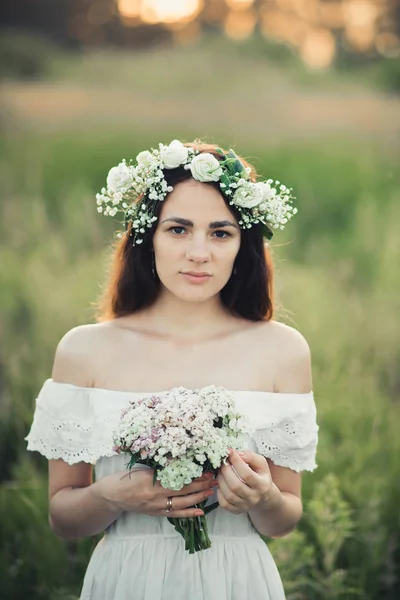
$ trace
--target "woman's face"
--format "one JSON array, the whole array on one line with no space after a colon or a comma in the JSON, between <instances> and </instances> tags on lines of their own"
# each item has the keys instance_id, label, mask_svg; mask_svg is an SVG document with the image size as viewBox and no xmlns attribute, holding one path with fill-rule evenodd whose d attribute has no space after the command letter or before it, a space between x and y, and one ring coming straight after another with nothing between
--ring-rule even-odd
<instances>
[{"instance_id":1,"label":"woman's face","mask_svg":"<svg viewBox=\"0 0 400 600\"><path fill-rule=\"evenodd\" d=\"M171 293L185 301L198 302L207 300L220 292L231 276L235 259L240 248L241 234L237 221L228 208L221 195L215 188L208 184L189 179L175 185L161 209L156 230L153 239L156 269L162 284Z\"/></svg>"}]
</instances>

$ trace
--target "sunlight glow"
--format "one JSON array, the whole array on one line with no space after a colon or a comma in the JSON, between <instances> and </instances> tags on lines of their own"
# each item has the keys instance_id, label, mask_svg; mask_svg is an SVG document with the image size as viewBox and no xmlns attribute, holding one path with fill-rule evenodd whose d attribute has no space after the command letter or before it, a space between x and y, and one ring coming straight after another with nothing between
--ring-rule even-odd
<instances>
[{"instance_id":1,"label":"sunlight glow","mask_svg":"<svg viewBox=\"0 0 400 600\"><path fill-rule=\"evenodd\" d=\"M362 26L351 26L347 28L344 33L345 38L350 45L355 49L360 52L364 52L368 50L373 44L375 36L375 28L373 24L370 24Z\"/></svg>"},{"instance_id":2,"label":"sunlight glow","mask_svg":"<svg viewBox=\"0 0 400 600\"><path fill-rule=\"evenodd\" d=\"M229 7L230 8L234 10L243 10L249 8L253 5L254 1L255 0L225 0L226 3Z\"/></svg>"},{"instance_id":3,"label":"sunlight glow","mask_svg":"<svg viewBox=\"0 0 400 600\"><path fill-rule=\"evenodd\" d=\"M373 24L378 16L380 11L377 5L369 0L348 0L343 3L343 11L346 23L348 26L359 27L367 27Z\"/></svg>"},{"instance_id":4,"label":"sunlight glow","mask_svg":"<svg viewBox=\"0 0 400 600\"><path fill-rule=\"evenodd\" d=\"M119 11L122 16L127 18L138 17L140 13L141 5L142 4L141 0L118 0L118 7Z\"/></svg>"},{"instance_id":5,"label":"sunlight glow","mask_svg":"<svg viewBox=\"0 0 400 600\"><path fill-rule=\"evenodd\" d=\"M317 69L322 69L328 67L332 62L336 52L336 43L333 34L327 29L320 28L313 31L308 35L300 48L300 54L304 61L310 68Z\"/></svg>"},{"instance_id":6,"label":"sunlight glow","mask_svg":"<svg viewBox=\"0 0 400 600\"><path fill-rule=\"evenodd\" d=\"M328 67L335 58L339 36L347 48L359 53L364 53L375 49L379 54L390 57L399 57L399 37L390 25L389 16L389 5L392 0L256 0L190 0L116 0L121 20L125 25L133 27L142 24L163 24L171 33L178 43L187 44L197 40L202 34L205 24L210 23L222 26L227 36L233 39L242 40L251 37L258 23L264 36L289 45L299 53L303 61L311 68L319 69ZM114 14L109 0L94 0L88 10L86 23L75 21L71 24L76 38L86 39L95 29L111 20ZM86 31L89 24L91 32Z\"/></svg>"},{"instance_id":7,"label":"sunlight glow","mask_svg":"<svg viewBox=\"0 0 400 600\"><path fill-rule=\"evenodd\" d=\"M320 6L320 0L277 0L277 4L280 10L291 12L296 14L302 18L309 20L313 20L317 17Z\"/></svg>"},{"instance_id":8,"label":"sunlight glow","mask_svg":"<svg viewBox=\"0 0 400 600\"><path fill-rule=\"evenodd\" d=\"M320 23L331 28L342 28L344 24L344 15L343 6L342 2L332 2L326 3L322 2L324 3L320 3L319 9Z\"/></svg>"},{"instance_id":9,"label":"sunlight glow","mask_svg":"<svg viewBox=\"0 0 400 600\"><path fill-rule=\"evenodd\" d=\"M199 23L194 20L189 23L182 26L182 28L178 28L174 30L174 39L178 44L183 46L194 43L200 38L201 34L201 29Z\"/></svg>"},{"instance_id":10,"label":"sunlight glow","mask_svg":"<svg viewBox=\"0 0 400 600\"><path fill-rule=\"evenodd\" d=\"M232 39L240 40L245 39L250 36L253 32L257 21L257 17L253 10L244 10L240 11L230 11L224 23L225 33Z\"/></svg>"},{"instance_id":11,"label":"sunlight glow","mask_svg":"<svg viewBox=\"0 0 400 600\"><path fill-rule=\"evenodd\" d=\"M171 23L181 21L189 21L195 18L203 7L203 0L118 0L118 7L122 16L127 18L140 17L142 21L150 24L161 23Z\"/></svg>"}]
</instances>

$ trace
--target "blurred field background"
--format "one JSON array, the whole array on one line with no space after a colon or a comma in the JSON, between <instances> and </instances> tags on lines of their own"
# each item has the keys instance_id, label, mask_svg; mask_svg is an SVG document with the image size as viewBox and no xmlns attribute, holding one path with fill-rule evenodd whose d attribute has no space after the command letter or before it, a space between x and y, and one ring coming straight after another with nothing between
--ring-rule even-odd
<instances>
[{"instance_id":1,"label":"blurred field background","mask_svg":"<svg viewBox=\"0 0 400 600\"><path fill-rule=\"evenodd\" d=\"M317 471L304 476L305 515L296 533L269 543L284 580L288 600L362 599L397 600L400 596L400 370L399 272L400 14L395 3L369 0L317 1L175 0L84 0L27 2L18 0L0 7L1 86L0 91L0 334L0 597L5 600L76 600L95 539L64 542L51 533L47 518L47 461L37 453L27 455L24 439L31 424L35 397L51 370L55 348L63 333L76 325L93 321L93 306L105 276L115 223L97 214L94 195L103 186L110 167L148 147L177 138L188 141L196 137L233 147L252 162L262 175L282 180L296 191L299 215L273 242L279 310L277 318L299 329L310 343L313 359L314 390L319 412L320 436Z\"/></svg>"}]
</instances>

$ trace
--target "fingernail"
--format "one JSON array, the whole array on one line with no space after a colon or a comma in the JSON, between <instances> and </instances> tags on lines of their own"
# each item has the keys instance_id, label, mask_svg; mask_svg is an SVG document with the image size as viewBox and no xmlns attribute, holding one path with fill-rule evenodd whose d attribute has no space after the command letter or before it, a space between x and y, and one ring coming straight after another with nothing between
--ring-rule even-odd
<instances>
[{"instance_id":1,"label":"fingernail","mask_svg":"<svg viewBox=\"0 0 400 600\"><path fill-rule=\"evenodd\" d=\"M237 451L237 452L240 456L244 456L245 454L245 452L241 451Z\"/></svg>"},{"instance_id":2,"label":"fingernail","mask_svg":"<svg viewBox=\"0 0 400 600\"><path fill-rule=\"evenodd\" d=\"M204 512L199 510L197 511L195 511L194 514L196 516L200 516L204 515Z\"/></svg>"}]
</instances>

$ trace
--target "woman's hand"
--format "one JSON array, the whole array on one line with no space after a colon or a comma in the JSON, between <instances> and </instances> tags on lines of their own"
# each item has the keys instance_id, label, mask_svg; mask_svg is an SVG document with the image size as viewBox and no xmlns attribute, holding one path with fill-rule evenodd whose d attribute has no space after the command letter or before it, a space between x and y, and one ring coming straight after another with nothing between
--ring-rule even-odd
<instances>
[{"instance_id":1,"label":"woman's hand","mask_svg":"<svg viewBox=\"0 0 400 600\"><path fill-rule=\"evenodd\" d=\"M191 484L185 486L179 491L168 490L162 487L158 480L153 486L153 469L143 467L130 472L124 471L107 476L95 483L96 493L116 510L133 512L155 516L167 516L171 518L182 518L198 516L201 512L195 508L190 508L206 499L213 494L213 488L216 484L212 473L204 474L199 478L193 480ZM172 508L171 512L166 512L168 497L172 497Z\"/></svg>"},{"instance_id":2,"label":"woman's hand","mask_svg":"<svg viewBox=\"0 0 400 600\"><path fill-rule=\"evenodd\" d=\"M273 482L267 460L262 456L254 452L248 450L240 455L236 450L231 449L227 464L220 467L217 479L219 486L217 493L219 505L226 510L235 514L246 512L257 505L262 502L266 502L279 491Z\"/></svg>"}]
</instances>

